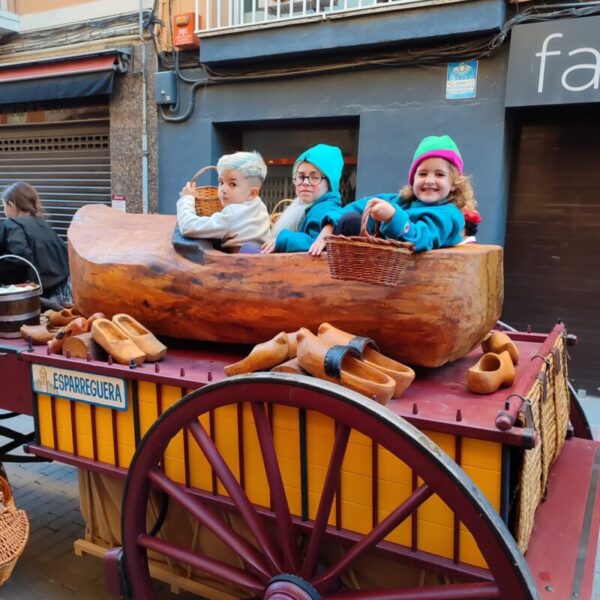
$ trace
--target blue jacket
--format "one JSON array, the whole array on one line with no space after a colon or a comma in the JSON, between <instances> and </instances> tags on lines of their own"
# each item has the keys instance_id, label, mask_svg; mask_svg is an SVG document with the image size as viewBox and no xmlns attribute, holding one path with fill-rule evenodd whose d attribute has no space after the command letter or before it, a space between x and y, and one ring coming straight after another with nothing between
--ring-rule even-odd
<instances>
[{"instance_id":1,"label":"blue jacket","mask_svg":"<svg viewBox=\"0 0 600 600\"><path fill-rule=\"evenodd\" d=\"M423 202L417 199L407 202L403 201L398 194L379 194L356 200L343 208L341 212L334 211L323 219L322 224L331 223L335 226L343 214L354 212L362 214L368 201L372 198L377 197L389 202L397 209L389 223L380 225L380 231L383 238L412 242L417 252L456 245L463 240L464 217L461 211L454 204L447 200L435 204ZM372 234L375 224L375 220L369 217L368 229Z\"/></svg>"},{"instance_id":2,"label":"blue jacket","mask_svg":"<svg viewBox=\"0 0 600 600\"><path fill-rule=\"evenodd\" d=\"M276 237L275 252L306 252L318 236L322 228L321 224L326 215L329 214L338 216L341 211L341 197L339 193L335 192L328 192L319 198L307 208L304 216L299 225L298 230L294 232L288 229L282 229Z\"/></svg>"}]
</instances>

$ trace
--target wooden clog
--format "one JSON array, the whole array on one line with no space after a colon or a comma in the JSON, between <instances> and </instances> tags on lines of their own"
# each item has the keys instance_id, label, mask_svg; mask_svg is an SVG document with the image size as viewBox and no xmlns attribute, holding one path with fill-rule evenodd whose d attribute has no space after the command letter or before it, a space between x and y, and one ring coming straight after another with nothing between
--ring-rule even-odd
<instances>
[{"instance_id":1,"label":"wooden clog","mask_svg":"<svg viewBox=\"0 0 600 600\"><path fill-rule=\"evenodd\" d=\"M93 360L105 361L107 357L106 351L93 341L92 333L88 331L88 332L70 336L65 339L62 348L62 353L71 357L85 359L89 357Z\"/></svg>"},{"instance_id":2,"label":"wooden clog","mask_svg":"<svg viewBox=\"0 0 600 600\"><path fill-rule=\"evenodd\" d=\"M110 320L106 319L95 319L92 324L92 338L97 343L119 363L129 365L133 361L138 365L144 362L146 355L123 330Z\"/></svg>"},{"instance_id":3,"label":"wooden clog","mask_svg":"<svg viewBox=\"0 0 600 600\"><path fill-rule=\"evenodd\" d=\"M50 327L62 327L68 324L75 319L82 316L80 312L76 308L65 308L60 311L49 310L44 313L47 316Z\"/></svg>"},{"instance_id":4,"label":"wooden clog","mask_svg":"<svg viewBox=\"0 0 600 600\"><path fill-rule=\"evenodd\" d=\"M341 330L328 323L322 323L319 327L318 332L318 336L330 344L348 345L357 349L365 362L379 369L394 379L396 385L393 397L398 398L405 392L415 378L415 373L413 369L403 364L380 353L377 345L372 338L356 336Z\"/></svg>"},{"instance_id":5,"label":"wooden clog","mask_svg":"<svg viewBox=\"0 0 600 600\"><path fill-rule=\"evenodd\" d=\"M87 331L87 320L83 317L77 317L67 325L61 328L51 340L47 342L50 352L54 354L61 353L66 339L74 335L78 335Z\"/></svg>"},{"instance_id":6,"label":"wooden clog","mask_svg":"<svg viewBox=\"0 0 600 600\"><path fill-rule=\"evenodd\" d=\"M167 352L167 347L161 342L144 326L128 314L120 313L112 316L112 322L116 325L127 335L131 338L134 342L146 355L146 361L151 362L155 362L161 360Z\"/></svg>"},{"instance_id":7,"label":"wooden clog","mask_svg":"<svg viewBox=\"0 0 600 600\"><path fill-rule=\"evenodd\" d=\"M513 364L517 364L519 357L519 351L516 345L506 333L500 332L490 332L482 342L481 347L484 353L491 352L499 354L504 351L508 351L512 360Z\"/></svg>"},{"instance_id":8,"label":"wooden clog","mask_svg":"<svg viewBox=\"0 0 600 600\"><path fill-rule=\"evenodd\" d=\"M272 372L277 372L297 374L301 374L306 375L306 371L301 367L296 357L291 359L276 366L271 369Z\"/></svg>"},{"instance_id":9,"label":"wooden clog","mask_svg":"<svg viewBox=\"0 0 600 600\"><path fill-rule=\"evenodd\" d=\"M268 341L255 346L247 357L236 363L224 367L224 371L227 376L231 376L241 374L245 374L258 371L267 371L287 360L289 358L289 341L288 336L285 332L281 332Z\"/></svg>"},{"instance_id":10,"label":"wooden clog","mask_svg":"<svg viewBox=\"0 0 600 600\"><path fill-rule=\"evenodd\" d=\"M384 405L392 398L396 386L395 382L391 377L372 365L360 360L359 352L355 348L339 345L331 345L313 334L308 329L302 328L297 332L297 345L298 361L300 366L313 376L342 385L360 393Z\"/></svg>"},{"instance_id":11,"label":"wooden clog","mask_svg":"<svg viewBox=\"0 0 600 600\"><path fill-rule=\"evenodd\" d=\"M59 330L58 328L49 329L47 323L42 325L22 325L20 329L21 336L26 340L31 339L31 343L35 345L44 345L55 337Z\"/></svg>"},{"instance_id":12,"label":"wooden clog","mask_svg":"<svg viewBox=\"0 0 600 600\"><path fill-rule=\"evenodd\" d=\"M508 351L504 351L499 354L489 352L483 355L474 366L468 369L467 376L467 384L470 391L479 394L490 394L496 391L501 387L509 386L513 384L515 376L515 371L512 359Z\"/></svg>"}]
</instances>

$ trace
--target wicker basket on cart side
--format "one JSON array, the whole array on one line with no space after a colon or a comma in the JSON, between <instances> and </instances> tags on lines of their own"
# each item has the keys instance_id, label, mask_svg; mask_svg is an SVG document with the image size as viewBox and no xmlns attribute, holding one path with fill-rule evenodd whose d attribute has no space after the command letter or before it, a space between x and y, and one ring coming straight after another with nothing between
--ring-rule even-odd
<instances>
[{"instance_id":1,"label":"wicker basket on cart side","mask_svg":"<svg viewBox=\"0 0 600 600\"><path fill-rule=\"evenodd\" d=\"M16 508L12 496L12 492L8 480L0 475L0 585L4 584L10 577L18 559L25 548L29 535L29 522L25 511Z\"/></svg>"},{"instance_id":2,"label":"wicker basket on cart side","mask_svg":"<svg viewBox=\"0 0 600 600\"><path fill-rule=\"evenodd\" d=\"M397 286L400 281L400 276L414 251L414 244L395 240L390 240L379 237L379 222L376 223L374 236L367 231L367 225L369 216L366 210L362 215L360 236L352 236L334 235L326 237L326 245L329 268L331 277L335 279L350 280L388 286Z\"/></svg>"},{"instance_id":3,"label":"wicker basket on cart side","mask_svg":"<svg viewBox=\"0 0 600 600\"><path fill-rule=\"evenodd\" d=\"M221 211L223 206L218 197L218 188L214 186L197 186L195 193L195 209L198 216L209 216L216 212ZM208 166L199 170L190 180L194 181L205 173L211 170L217 170L216 166Z\"/></svg>"}]
</instances>

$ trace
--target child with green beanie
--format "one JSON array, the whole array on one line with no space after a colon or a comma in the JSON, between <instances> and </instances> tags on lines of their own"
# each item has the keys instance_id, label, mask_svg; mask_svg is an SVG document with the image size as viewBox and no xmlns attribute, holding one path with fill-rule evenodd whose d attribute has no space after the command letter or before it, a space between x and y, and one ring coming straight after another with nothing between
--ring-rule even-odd
<instances>
[{"instance_id":1,"label":"child with green beanie","mask_svg":"<svg viewBox=\"0 0 600 600\"><path fill-rule=\"evenodd\" d=\"M313 252L314 245L320 242L321 223L326 214L337 215L341 210L341 198L339 187L344 161L339 147L322 144L318 144L302 153L295 162L292 177L296 190L296 197L279 218L272 230L274 239L263 245L262 253L281 252Z\"/></svg>"},{"instance_id":2,"label":"child with green beanie","mask_svg":"<svg viewBox=\"0 0 600 600\"><path fill-rule=\"evenodd\" d=\"M417 147L409 171L409 184L402 188L399 194L381 194L360 199L346 206L341 212L334 212L324 217L322 224L324 229L343 235L358 235L363 212L369 213L368 230L373 233L376 220L380 223L380 231L384 238L413 242L417 252L456 245L462 242L465 223L463 211L475 211L476 203L470 178L463 174L463 162L459 149L449 135L425 137Z\"/></svg>"}]
</instances>

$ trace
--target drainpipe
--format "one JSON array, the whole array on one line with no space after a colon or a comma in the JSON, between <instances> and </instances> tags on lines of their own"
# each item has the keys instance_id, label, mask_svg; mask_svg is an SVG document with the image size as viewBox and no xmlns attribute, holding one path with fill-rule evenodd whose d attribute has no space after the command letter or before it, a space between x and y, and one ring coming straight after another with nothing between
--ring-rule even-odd
<instances>
[{"instance_id":1,"label":"drainpipe","mask_svg":"<svg viewBox=\"0 0 600 600\"><path fill-rule=\"evenodd\" d=\"M148 148L147 102L147 88L146 71L147 65L143 21L143 0L140 0L139 9L139 35L141 42L142 82L142 136L141 140L142 146L142 213L146 215L149 211L149 192L148 159L149 155Z\"/></svg>"}]
</instances>

